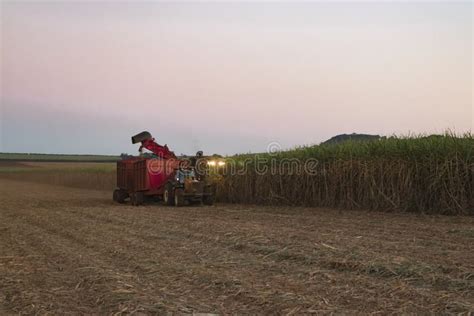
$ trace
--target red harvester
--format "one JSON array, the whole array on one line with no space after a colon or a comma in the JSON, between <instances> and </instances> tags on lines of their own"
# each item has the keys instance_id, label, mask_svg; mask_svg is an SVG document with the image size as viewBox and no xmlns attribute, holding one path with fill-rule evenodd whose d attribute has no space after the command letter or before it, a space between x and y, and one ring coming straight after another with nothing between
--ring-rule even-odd
<instances>
[{"instance_id":1,"label":"red harvester","mask_svg":"<svg viewBox=\"0 0 474 316\"><path fill-rule=\"evenodd\" d=\"M180 160L175 155L166 145L162 146L155 142L150 133L145 131L136 135L131 138L133 144L141 142L140 153L144 147L152 152L156 157L151 158L141 157L133 157L117 162L117 188L113 194L113 200L119 203L123 203L129 198L132 205L140 205L148 198L157 198L164 201L164 203L170 205L181 206L187 203L203 203L209 205L213 204L214 197L212 192L211 185L206 183L203 177L197 176L195 169L188 160Z\"/></svg>"}]
</instances>

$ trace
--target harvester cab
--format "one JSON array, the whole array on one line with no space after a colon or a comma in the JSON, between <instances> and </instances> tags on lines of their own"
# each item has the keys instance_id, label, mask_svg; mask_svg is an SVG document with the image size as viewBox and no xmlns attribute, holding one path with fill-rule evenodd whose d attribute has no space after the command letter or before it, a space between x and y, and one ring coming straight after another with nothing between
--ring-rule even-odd
<instances>
[{"instance_id":1,"label":"harvester cab","mask_svg":"<svg viewBox=\"0 0 474 316\"><path fill-rule=\"evenodd\" d=\"M196 180L196 176L194 168L191 167L186 169L181 168L176 171L176 181L184 184L186 180Z\"/></svg>"},{"instance_id":2,"label":"harvester cab","mask_svg":"<svg viewBox=\"0 0 474 316\"><path fill-rule=\"evenodd\" d=\"M148 198L153 198L163 200L165 204L170 205L181 206L186 204L203 203L209 205L213 204L214 198L213 191L211 185L202 178L196 176L195 167L186 160L178 159L174 153L165 145L159 145L149 132L144 131L136 135L131 138L133 144L141 143L139 150L141 154L144 148L152 152L154 157L145 156L133 157L117 162L117 188L114 192L113 196L113 200L123 204L128 198L133 205L140 205Z\"/></svg>"}]
</instances>

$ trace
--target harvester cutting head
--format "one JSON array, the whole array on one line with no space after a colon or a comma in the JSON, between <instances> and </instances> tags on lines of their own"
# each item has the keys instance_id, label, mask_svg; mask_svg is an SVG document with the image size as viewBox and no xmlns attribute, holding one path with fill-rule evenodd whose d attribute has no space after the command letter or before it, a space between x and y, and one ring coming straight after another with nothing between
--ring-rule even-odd
<instances>
[{"instance_id":1,"label":"harvester cutting head","mask_svg":"<svg viewBox=\"0 0 474 316\"><path fill-rule=\"evenodd\" d=\"M150 133L146 131L144 131L136 135L131 137L132 143L133 144L140 143L138 142L143 142L143 141L152 139L152 137Z\"/></svg>"}]
</instances>

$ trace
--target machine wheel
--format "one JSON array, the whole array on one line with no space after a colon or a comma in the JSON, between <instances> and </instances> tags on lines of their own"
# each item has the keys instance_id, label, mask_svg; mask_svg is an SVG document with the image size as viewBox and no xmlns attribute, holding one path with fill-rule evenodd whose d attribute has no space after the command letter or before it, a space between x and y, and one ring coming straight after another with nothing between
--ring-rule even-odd
<instances>
[{"instance_id":1,"label":"machine wheel","mask_svg":"<svg viewBox=\"0 0 474 316\"><path fill-rule=\"evenodd\" d=\"M184 197L184 190L179 188L180 189L176 189L174 193L174 202L175 206L179 207L184 205L185 200Z\"/></svg>"},{"instance_id":2,"label":"machine wheel","mask_svg":"<svg viewBox=\"0 0 474 316\"><path fill-rule=\"evenodd\" d=\"M136 203L136 196L134 192L133 192L131 193L130 194L130 201L131 205L134 205L135 207Z\"/></svg>"},{"instance_id":3,"label":"machine wheel","mask_svg":"<svg viewBox=\"0 0 474 316\"><path fill-rule=\"evenodd\" d=\"M210 194L212 195L207 195L203 196L203 204L208 205L213 205L214 203L214 195Z\"/></svg>"},{"instance_id":4,"label":"machine wheel","mask_svg":"<svg viewBox=\"0 0 474 316\"><path fill-rule=\"evenodd\" d=\"M173 205L174 201L174 198L172 185L171 183L167 183L164 190L163 195L163 200L166 206L167 205Z\"/></svg>"},{"instance_id":5,"label":"machine wheel","mask_svg":"<svg viewBox=\"0 0 474 316\"><path fill-rule=\"evenodd\" d=\"M125 191L118 189L117 189L113 191L113 200L116 202L121 203L121 204L125 202L125 200L127 197L127 193Z\"/></svg>"},{"instance_id":6,"label":"machine wheel","mask_svg":"<svg viewBox=\"0 0 474 316\"><path fill-rule=\"evenodd\" d=\"M130 200L132 205L134 206L138 206L142 204L143 204L144 198L144 196L143 192L134 192L130 194Z\"/></svg>"},{"instance_id":7,"label":"machine wheel","mask_svg":"<svg viewBox=\"0 0 474 316\"><path fill-rule=\"evenodd\" d=\"M145 197L143 192L136 192L135 195L135 204L136 206L141 205L143 204L144 200Z\"/></svg>"}]
</instances>

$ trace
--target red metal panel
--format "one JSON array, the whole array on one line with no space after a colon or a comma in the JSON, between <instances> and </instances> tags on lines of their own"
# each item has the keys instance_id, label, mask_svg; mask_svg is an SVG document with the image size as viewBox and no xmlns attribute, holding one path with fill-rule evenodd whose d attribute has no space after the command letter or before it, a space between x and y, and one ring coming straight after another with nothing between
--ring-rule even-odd
<instances>
[{"instance_id":1,"label":"red metal panel","mask_svg":"<svg viewBox=\"0 0 474 316\"><path fill-rule=\"evenodd\" d=\"M139 191L148 191L159 192L170 178L170 177L174 176L175 169L179 167L180 161L176 159L170 159L166 160L162 159L146 159L137 157L117 162L117 186L122 189L132 192Z\"/></svg>"},{"instance_id":2,"label":"red metal panel","mask_svg":"<svg viewBox=\"0 0 474 316\"><path fill-rule=\"evenodd\" d=\"M117 187L121 188L122 189L128 189L127 180L127 172L126 168L127 164L126 163L122 161L118 161L117 164Z\"/></svg>"},{"instance_id":3,"label":"red metal panel","mask_svg":"<svg viewBox=\"0 0 474 316\"><path fill-rule=\"evenodd\" d=\"M166 183L175 173L175 169L178 168L180 161L175 159L170 159L166 160L160 159L150 159L147 163L148 176L149 184L149 190L161 190Z\"/></svg>"},{"instance_id":4,"label":"red metal panel","mask_svg":"<svg viewBox=\"0 0 474 316\"><path fill-rule=\"evenodd\" d=\"M139 160L134 162L133 165L133 191L143 191L148 189L147 172L147 160L143 159L145 160Z\"/></svg>"},{"instance_id":5,"label":"red metal panel","mask_svg":"<svg viewBox=\"0 0 474 316\"><path fill-rule=\"evenodd\" d=\"M147 190L148 186L147 174L146 159L136 158L125 160L117 162L117 186L120 188L131 192Z\"/></svg>"}]
</instances>

